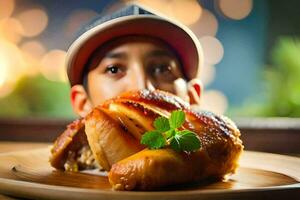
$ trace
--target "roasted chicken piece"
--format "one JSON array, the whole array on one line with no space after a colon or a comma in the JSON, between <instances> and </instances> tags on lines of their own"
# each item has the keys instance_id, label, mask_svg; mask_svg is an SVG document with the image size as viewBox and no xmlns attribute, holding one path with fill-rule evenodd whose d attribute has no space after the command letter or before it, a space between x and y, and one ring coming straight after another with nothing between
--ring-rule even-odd
<instances>
[{"instance_id":1,"label":"roasted chicken piece","mask_svg":"<svg viewBox=\"0 0 300 200\"><path fill-rule=\"evenodd\" d=\"M201 129L190 128L198 135L202 144L202 148L195 152L177 152L171 149L166 149L152 150L146 149L120 161L113 165L109 173L109 180L114 189L119 190L155 190L167 185L195 182L208 178L214 178L219 179L228 174L234 173L238 165L238 159L243 148L241 141L239 138L240 133L231 121L217 117L211 113L206 112L202 113L193 113L199 123L203 124Z\"/></svg>"},{"instance_id":2,"label":"roasted chicken piece","mask_svg":"<svg viewBox=\"0 0 300 200\"><path fill-rule=\"evenodd\" d=\"M93 169L99 167L93 156L88 143L85 131L84 119L78 119L68 125L66 130L57 138L51 150L50 162L52 166L58 169L70 171L76 171L86 169Z\"/></svg>"},{"instance_id":3,"label":"roasted chicken piece","mask_svg":"<svg viewBox=\"0 0 300 200\"><path fill-rule=\"evenodd\" d=\"M224 175L223 169L216 170L210 159L202 150L194 153L177 152L171 149L164 149L152 150L146 149L124 159L113 165L111 170L109 173L109 181L115 190L156 190L167 185L172 185L195 182L210 177L218 177ZM209 170L211 166L212 170Z\"/></svg>"},{"instance_id":4,"label":"roasted chicken piece","mask_svg":"<svg viewBox=\"0 0 300 200\"><path fill-rule=\"evenodd\" d=\"M111 115L118 118L116 114L108 111L100 107L96 107L86 118L86 133L90 146L97 161L105 170L110 171L111 165L131 155L140 151L144 148L134 136L128 130L125 125L120 123L115 119Z\"/></svg>"},{"instance_id":5,"label":"roasted chicken piece","mask_svg":"<svg viewBox=\"0 0 300 200\"><path fill-rule=\"evenodd\" d=\"M197 182L207 178L221 178L230 173L234 173L238 165L238 159L242 151L243 147L240 137L240 132L230 119L207 112L198 112L191 109L189 105L174 95L164 92L156 90L154 91L143 90L134 92L127 92L120 96L105 102L104 104L97 107L85 118L85 131L88 143L95 159L99 165L109 172L109 180L113 188L117 190L155 190L165 186L184 183ZM202 147L197 152L177 152L171 149L167 148L156 150L150 150L140 144L140 140L143 133L154 129L153 122L159 116L169 117L171 112L180 109L186 113L186 120L182 128L190 130L196 133L202 143ZM58 153L53 153L52 160L51 164L57 168L63 164L57 165L53 160L59 160ZM59 155L65 155L65 153L60 153ZM63 147L68 145L58 145ZM64 163L67 159L60 162ZM59 149L63 152L62 148Z\"/></svg>"}]
</instances>

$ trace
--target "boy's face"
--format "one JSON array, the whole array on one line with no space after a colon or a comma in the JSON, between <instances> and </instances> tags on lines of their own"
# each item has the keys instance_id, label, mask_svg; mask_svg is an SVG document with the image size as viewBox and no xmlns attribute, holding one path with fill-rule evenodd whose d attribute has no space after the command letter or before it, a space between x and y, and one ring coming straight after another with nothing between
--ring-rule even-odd
<instances>
[{"instance_id":1,"label":"boy's face","mask_svg":"<svg viewBox=\"0 0 300 200\"><path fill-rule=\"evenodd\" d=\"M152 87L170 92L174 92L174 87L173 82L178 78L183 76L180 69L179 61L173 52L163 43L157 39L142 37L126 37L109 44L110 48L105 51L99 51L95 53L91 60L90 65L92 69L88 74L88 93L90 96L91 101L95 106L101 103L106 99L114 97L125 91L141 89Z\"/></svg>"},{"instance_id":2,"label":"boy's face","mask_svg":"<svg viewBox=\"0 0 300 200\"><path fill-rule=\"evenodd\" d=\"M179 61L174 52L164 43L157 39L146 37L129 36L131 37L124 37L113 41L94 53L91 58L89 64L89 71L87 75L87 91L79 91L86 94L80 94L79 99L84 100L84 103L76 103L76 96L79 85L73 86L72 91L72 102L74 109L79 115L83 116L93 107L100 104L107 99L114 97L125 91L142 89L146 88L150 89L155 88L175 93L174 82L177 78L184 78ZM81 109L85 110L83 113Z\"/></svg>"}]
</instances>

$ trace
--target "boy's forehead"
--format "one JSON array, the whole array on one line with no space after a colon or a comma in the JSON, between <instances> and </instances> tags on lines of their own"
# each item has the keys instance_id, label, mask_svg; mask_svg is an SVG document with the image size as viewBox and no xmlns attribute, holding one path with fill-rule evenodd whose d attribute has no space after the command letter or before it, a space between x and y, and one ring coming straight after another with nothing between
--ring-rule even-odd
<instances>
[{"instance_id":1,"label":"boy's forehead","mask_svg":"<svg viewBox=\"0 0 300 200\"><path fill-rule=\"evenodd\" d=\"M140 50L141 45L145 51L151 56L176 56L176 54L172 48L164 42L156 38L151 37L147 36L124 36L126 37L121 37L116 39L109 42L108 42L95 50L89 60L89 63L93 62L93 63L98 61L106 57L113 57L118 53L126 53L131 50L136 49L137 51ZM137 52L135 53L139 53L141 52ZM150 51L152 52L147 52Z\"/></svg>"},{"instance_id":2,"label":"boy's forehead","mask_svg":"<svg viewBox=\"0 0 300 200\"><path fill-rule=\"evenodd\" d=\"M93 53L93 54L98 53L106 53L114 51L121 51L125 49L132 49L133 47L140 46L147 47L151 49L159 49L168 51L173 52L172 48L164 42L159 39L153 37L145 36L124 36L111 41L106 43L106 44L96 49Z\"/></svg>"}]
</instances>

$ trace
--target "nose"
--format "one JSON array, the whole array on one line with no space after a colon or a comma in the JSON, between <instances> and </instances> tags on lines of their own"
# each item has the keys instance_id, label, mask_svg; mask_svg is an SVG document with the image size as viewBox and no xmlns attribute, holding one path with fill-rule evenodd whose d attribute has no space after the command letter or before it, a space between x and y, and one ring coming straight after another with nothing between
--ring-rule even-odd
<instances>
[{"instance_id":1,"label":"nose","mask_svg":"<svg viewBox=\"0 0 300 200\"><path fill-rule=\"evenodd\" d=\"M145 68L142 63L134 63L132 67L131 66L132 71L131 76L131 80L132 84L131 89L142 90L140 89L145 89L154 90L154 87L151 82L147 76L147 74L145 70Z\"/></svg>"}]
</instances>

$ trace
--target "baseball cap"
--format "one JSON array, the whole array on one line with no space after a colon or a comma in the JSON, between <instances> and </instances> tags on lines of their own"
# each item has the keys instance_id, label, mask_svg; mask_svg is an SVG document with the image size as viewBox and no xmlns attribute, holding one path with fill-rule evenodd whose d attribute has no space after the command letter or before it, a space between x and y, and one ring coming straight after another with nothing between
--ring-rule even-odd
<instances>
[{"instance_id":1,"label":"baseball cap","mask_svg":"<svg viewBox=\"0 0 300 200\"><path fill-rule=\"evenodd\" d=\"M82 83L84 68L93 52L107 42L119 37L133 35L147 36L157 38L168 44L176 53L178 55L183 67L183 71L188 79L198 78L200 74L200 70L203 60L202 50L199 41L190 29L176 21L169 18L150 9L140 5L132 4L108 15L95 19L82 29L79 35L71 45L67 52L66 61L67 73L71 86Z\"/></svg>"}]
</instances>

